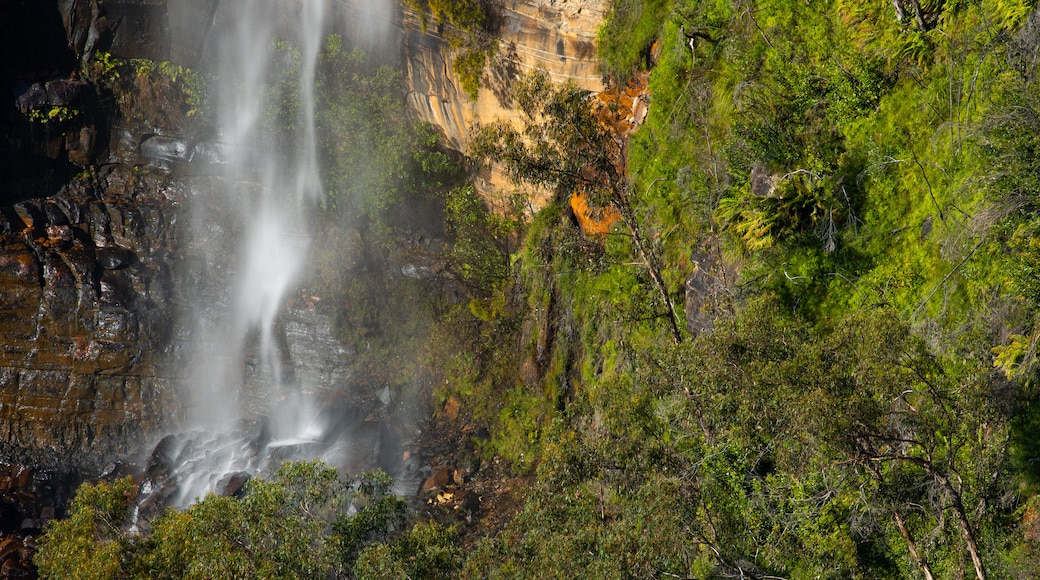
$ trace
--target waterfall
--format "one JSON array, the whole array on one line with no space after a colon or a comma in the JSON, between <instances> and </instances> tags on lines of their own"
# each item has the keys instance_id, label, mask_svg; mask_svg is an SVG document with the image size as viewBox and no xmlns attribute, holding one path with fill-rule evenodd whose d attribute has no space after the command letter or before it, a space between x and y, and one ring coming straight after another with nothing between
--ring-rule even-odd
<instances>
[{"instance_id":1,"label":"waterfall","mask_svg":"<svg viewBox=\"0 0 1040 580\"><path fill-rule=\"evenodd\" d=\"M221 43L217 90L221 137L227 152L228 203L237 204L236 212L243 217L245 231L239 247L230 323L212 330L219 332L228 352L204 353L199 369L205 376L197 383L199 419L205 424L224 423L238 414L237 401L242 376L240 368L224 368L228 362L239 366L248 337L258 331L260 362L275 387L281 387L281 366L273 328L284 297L296 280L310 244L306 218L321 196L321 180L318 172L314 96L315 69L323 37L325 0L303 0L295 24L300 55L299 82L299 112L291 143L268 143L274 136L264 131L266 86L271 75L280 6L286 3L275 0L251 0L236 12L236 25ZM216 354L225 364L209 365L210 354Z\"/></svg>"},{"instance_id":2,"label":"waterfall","mask_svg":"<svg viewBox=\"0 0 1040 580\"><path fill-rule=\"evenodd\" d=\"M195 245L204 257L200 286L224 285L216 292L222 298L191 308L194 347L187 379L197 430L178 454L179 504L183 504L211 490L218 478L235 471L254 472L266 460L256 452L270 440L316 441L322 432L293 378L284 372L284 352L279 346L277 320L285 299L298 281L312 241L307 221L322 197L315 120L315 77L326 26L327 0L243 0L221 2L217 17L228 23L215 40L220 58L214 78L220 142L226 171L214 191L195 194L198 209L194 216ZM271 132L268 90L278 58L276 41L288 35L298 54L298 102L292 131L287 135ZM277 405L261 434L240 432L237 426L244 415L241 403L247 351L256 351L262 388ZM211 222L214 214L233 216L223 222Z\"/></svg>"}]
</instances>

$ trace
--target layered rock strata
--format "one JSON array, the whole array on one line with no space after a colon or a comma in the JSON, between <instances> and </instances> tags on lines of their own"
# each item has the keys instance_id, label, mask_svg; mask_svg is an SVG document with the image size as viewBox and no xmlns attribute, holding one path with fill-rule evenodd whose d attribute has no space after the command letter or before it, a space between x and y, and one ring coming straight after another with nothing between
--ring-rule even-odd
<instances>
[{"instance_id":1,"label":"layered rock strata","mask_svg":"<svg viewBox=\"0 0 1040 580\"><path fill-rule=\"evenodd\" d=\"M607 0L496 0L490 3L500 27L498 31L498 53L485 71L477 99L471 99L461 88L457 77L452 70L453 49L431 26L424 31L418 16L409 10L404 10L401 22L403 59L410 90L409 101L420 118L441 128L452 145L461 150L465 149L469 127L474 123L513 118L517 114L508 97L511 84L518 74L537 69L546 70L555 81L571 82L591 91L600 91L604 87L596 51L596 35L610 4Z\"/></svg>"},{"instance_id":2,"label":"layered rock strata","mask_svg":"<svg viewBox=\"0 0 1040 580\"><path fill-rule=\"evenodd\" d=\"M174 238L168 199L158 194L130 199L104 196L122 177L112 173L93 182L76 182L49 199L23 201L1 210L0 231L0 333L5 337L0 347L0 460L38 466L98 468L112 458L127 455L127 442L139 442L158 433L166 415L179 408L170 381L157 362L169 343L172 307L173 275L171 260Z\"/></svg>"}]
</instances>

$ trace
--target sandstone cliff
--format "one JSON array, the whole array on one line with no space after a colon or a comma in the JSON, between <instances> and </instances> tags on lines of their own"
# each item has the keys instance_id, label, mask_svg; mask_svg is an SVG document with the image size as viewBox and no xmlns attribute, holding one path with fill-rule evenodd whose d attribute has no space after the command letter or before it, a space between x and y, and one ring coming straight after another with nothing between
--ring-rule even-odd
<instances>
[{"instance_id":1,"label":"sandstone cliff","mask_svg":"<svg viewBox=\"0 0 1040 580\"><path fill-rule=\"evenodd\" d=\"M554 79L563 82L569 81L592 91L602 90L603 84L596 53L596 36L608 5L607 0L497 0L491 3L500 23L498 54L485 72L478 98L473 100L460 88L458 80L451 69L452 50L432 26L425 33L416 14L405 9L401 17L403 58L410 87L409 101L420 118L442 128L451 144L460 149L466 148L468 127L476 121L487 121L512 118L513 109L508 99L509 86L516 75L538 68L546 70Z\"/></svg>"}]
</instances>

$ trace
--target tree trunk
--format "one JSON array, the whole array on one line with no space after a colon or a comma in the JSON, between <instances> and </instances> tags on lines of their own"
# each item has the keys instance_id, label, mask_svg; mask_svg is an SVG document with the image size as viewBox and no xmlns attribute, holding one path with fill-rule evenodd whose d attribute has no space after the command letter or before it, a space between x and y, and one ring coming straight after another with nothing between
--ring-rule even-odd
<instances>
[{"instance_id":1,"label":"tree trunk","mask_svg":"<svg viewBox=\"0 0 1040 580\"><path fill-rule=\"evenodd\" d=\"M926 560L921 557L917 549L916 545L899 513L893 510L892 514L898 529L907 544L911 558L922 572L926 580L935 580Z\"/></svg>"},{"instance_id":2,"label":"tree trunk","mask_svg":"<svg viewBox=\"0 0 1040 580\"><path fill-rule=\"evenodd\" d=\"M670 327L673 337L673 342L677 345L681 343L683 339L677 320L678 316L670 298L655 256L644 240L628 201L627 194L623 191L618 191L619 202L619 209L633 239L636 251L648 272L667 310Z\"/></svg>"},{"instance_id":3,"label":"tree trunk","mask_svg":"<svg viewBox=\"0 0 1040 580\"><path fill-rule=\"evenodd\" d=\"M985 580L986 577L974 534L969 522L968 522L960 494L953 490L952 486L946 485L953 495L954 502L954 509L957 515L959 524L975 569L977 580Z\"/></svg>"},{"instance_id":4,"label":"tree trunk","mask_svg":"<svg viewBox=\"0 0 1040 580\"><path fill-rule=\"evenodd\" d=\"M968 551L974 566L977 580L987 580L978 548L976 538L966 514L961 495L958 490L954 488L949 478L929 467L930 474L951 496L954 511Z\"/></svg>"},{"instance_id":5,"label":"tree trunk","mask_svg":"<svg viewBox=\"0 0 1040 580\"><path fill-rule=\"evenodd\" d=\"M910 2L914 12L915 20L920 30L924 32L928 30L927 22L924 19L922 10L920 5L919 0L910 0Z\"/></svg>"}]
</instances>

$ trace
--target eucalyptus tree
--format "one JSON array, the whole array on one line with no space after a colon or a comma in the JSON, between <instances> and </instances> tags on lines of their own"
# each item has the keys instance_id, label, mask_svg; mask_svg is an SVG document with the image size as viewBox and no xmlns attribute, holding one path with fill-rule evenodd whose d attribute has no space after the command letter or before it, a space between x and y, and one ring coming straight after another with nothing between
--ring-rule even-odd
<instances>
[{"instance_id":1,"label":"eucalyptus tree","mask_svg":"<svg viewBox=\"0 0 1040 580\"><path fill-rule=\"evenodd\" d=\"M673 340L677 344L683 341L680 315L676 310L662 272L662 266L653 245L637 221L632 198L632 184L625 173L625 136L611 130L597 114L596 101L590 93L570 83L559 85L553 83L546 72L541 70L519 77L513 88L513 96L522 117L518 125L503 121L474 126L470 154L475 158L500 164L511 180L551 188L559 198L565 199L577 192L601 206L613 207L621 216L637 257L649 276L664 308Z\"/></svg>"}]
</instances>

